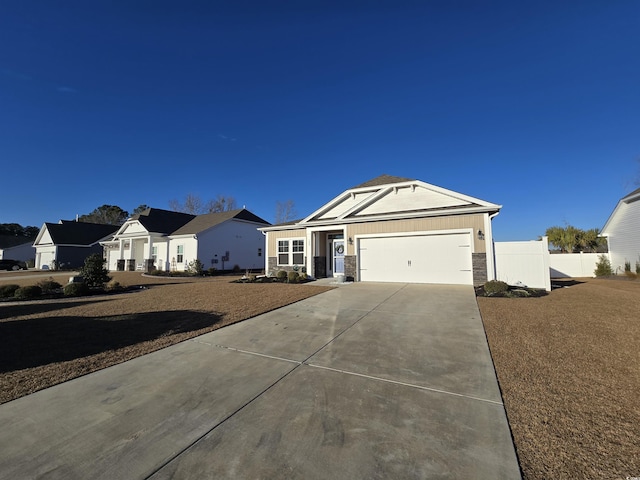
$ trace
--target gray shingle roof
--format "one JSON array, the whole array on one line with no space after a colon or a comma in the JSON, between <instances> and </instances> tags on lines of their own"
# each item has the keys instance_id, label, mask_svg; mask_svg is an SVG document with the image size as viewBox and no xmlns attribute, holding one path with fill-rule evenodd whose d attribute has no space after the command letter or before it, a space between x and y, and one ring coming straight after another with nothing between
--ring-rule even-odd
<instances>
[{"instance_id":1,"label":"gray shingle roof","mask_svg":"<svg viewBox=\"0 0 640 480\"><path fill-rule=\"evenodd\" d=\"M160 233L168 235L172 233L191 221L197 217L194 215L154 208L148 208L142 212L131 217L131 219L139 221L148 232Z\"/></svg>"},{"instance_id":2,"label":"gray shingle roof","mask_svg":"<svg viewBox=\"0 0 640 480\"><path fill-rule=\"evenodd\" d=\"M270 223L266 221L245 209L236 210L199 215L194 218L180 228L173 232L173 235L196 234L233 218L259 223L264 224L266 227Z\"/></svg>"},{"instance_id":3,"label":"gray shingle roof","mask_svg":"<svg viewBox=\"0 0 640 480\"><path fill-rule=\"evenodd\" d=\"M0 235L0 248L9 248L25 244L33 244L35 238L31 237L18 236L12 235L6 235L2 234L4 235Z\"/></svg>"},{"instance_id":4,"label":"gray shingle roof","mask_svg":"<svg viewBox=\"0 0 640 480\"><path fill-rule=\"evenodd\" d=\"M398 177L385 174L382 175L356 186L351 188L360 188L376 186L407 182L411 181L415 181L415 179L406 178L402 177Z\"/></svg>"},{"instance_id":5,"label":"gray shingle roof","mask_svg":"<svg viewBox=\"0 0 640 480\"><path fill-rule=\"evenodd\" d=\"M45 224L54 244L59 245L92 245L104 238L116 232L119 227L112 225L98 224L82 222L68 221L64 221L61 223L45 223Z\"/></svg>"}]
</instances>

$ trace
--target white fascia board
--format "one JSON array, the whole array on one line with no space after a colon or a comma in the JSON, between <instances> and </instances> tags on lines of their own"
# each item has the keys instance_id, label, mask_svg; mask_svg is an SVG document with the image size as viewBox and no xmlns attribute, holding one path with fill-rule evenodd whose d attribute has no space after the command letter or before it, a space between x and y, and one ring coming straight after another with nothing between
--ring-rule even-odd
<instances>
[{"instance_id":1,"label":"white fascia board","mask_svg":"<svg viewBox=\"0 0 640 480\"><path fill-rule=\"evenodd\" d=\"M624 200L620 200L617 204L615 208L607 220L604 226L601 230L599 236L603 237L604 236L608 236L609 234L607 231L614 219L618 211L623 203L626 203L622 201Z\"/></svg>"},{"instance_id":2,"label":"white fascia board","mask_svg":"<svg viewBox=\"0 0 640 480\"><path fill-rule=\"evenodd\" d=\"M370 192L375 195L380 190L385 188L384 184L379 186L367 187L347 190L334 198L312 213L299 222L299 223L303 224L308 222L315 217L323 214L335 207L349 196L360 193L365 193ZM363 202L369 199L371 197L367 197ZM356 207L352 207L351 210Z\"/></svg>"},{"instance_id":3,"label":"white fascia board","mask_svg":"<svg viewBox=\"0 0 640 480\"><path fill-rule=\"evenodd\" d=\"M463 214L486 213L490 213L502 207L496 204L496 208L490 207L477 207L477 206L462 208L457 208L454 210L435 210L431 212L411 212L400 214L388 214L363 217L348 218L340 219L340 223L365 223L378 221L399 220L417 218L434 217L438 217ZM335 224L336 220L320 220L312 222L304 226L300 225L295 228L302 228L315 226L330 225Z\"/></svg>"},{"instance_id":4,"label":"white fascia board","mask_svg":"<svg viewBox=\"0 0 640 480\"><path fill-rule=\"evenodd\" d=\"M381 188L376 192L366 198L361 202L354 206L350 209L341 214L337 219L342 220L348 216L352 214L362 210L373 203L380 198L386 195L390 190L391 192L392 187L384 187L386 188Z\"/></svg>"},{"instance_id":5,"label":"white fascia board","mask_svg":"<svg viewBox=\"0 0 640 480\"><path fill-rule=\"evenodd\" d=\"M42 226L36 238L33 243L33 247L38 246L41 239L44 234L44 232L48 230L46 226L46 221ZM50 244L53 245L53 244L54 243Z\"/></svg>"}]
</instances>

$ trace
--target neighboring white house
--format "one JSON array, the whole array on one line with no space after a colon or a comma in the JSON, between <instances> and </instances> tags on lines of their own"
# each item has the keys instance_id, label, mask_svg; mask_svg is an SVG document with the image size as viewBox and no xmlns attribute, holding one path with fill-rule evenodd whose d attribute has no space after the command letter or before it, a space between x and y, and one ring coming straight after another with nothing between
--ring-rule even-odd
<instances>
[{"instance_id":1,"label":"neighboring white house","mask_svg":"<svg viewBox=\"0 0 640 480\"><path fill-rule=\"evenodd\" d=\"M640 262L640 189L637 189L621 199L616 206L603 228L600 235L607 238L611 263L613 269L615 273L624 273L625 262L630 262L632 271L635 271L635 266L636 262Z\"/></svg>"},{"instance_id":2,"label":"neighboring white house","mask_svg":"<svg viewBox=\"0 0 640 480\"><path fill-rule=\"evenodd\" d=\"M8 259L22 261L26 262L35 258L35 249L33 246L33 239L10 235L0 235L0 259Z\"/></svg>"},{"instance_id":3,"label":"neighboring white house","mask_svg":"<svg viewBox=\"0 0 640 480\"><path fill-rule=\"evenodd\" d=\"M268 226L269 223L245 209L199 215L193 215L153 208L149 208L127 220L111 238L100 243L104 246L108 270L144 270L185 271L192 260L199 259L206 269L213 267L219 270L229 270L237 266L242 270L263 268L264 260L264 236L257 228Z\"/></svg>"}]
</instances>

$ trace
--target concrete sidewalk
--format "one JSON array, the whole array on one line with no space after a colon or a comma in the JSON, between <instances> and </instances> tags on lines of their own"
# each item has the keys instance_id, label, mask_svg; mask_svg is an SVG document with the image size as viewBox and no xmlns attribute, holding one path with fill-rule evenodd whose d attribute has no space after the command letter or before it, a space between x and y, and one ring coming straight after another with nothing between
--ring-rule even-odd
<instances>
[{"instance_id":1,"label":"concrete sidewalk","mask_svg":"<svg viewBox=\"0 0 640 480\"><path fill-rule=\"evenodd\" d=\"M298 478L303 479L438 478L517 479L520 473L472 287L429 285L356 283L347 285L269 313L0 406L0 478L128 479L149 478Z\"/></svg>"}]
</instances>

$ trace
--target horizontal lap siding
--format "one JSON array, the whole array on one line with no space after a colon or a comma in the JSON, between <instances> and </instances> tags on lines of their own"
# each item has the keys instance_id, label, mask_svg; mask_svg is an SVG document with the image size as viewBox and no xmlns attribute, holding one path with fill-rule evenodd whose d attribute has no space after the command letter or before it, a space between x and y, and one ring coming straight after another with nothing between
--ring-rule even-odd
<instances>
[{"instance_id":1,"label":"horizontal lap siding","mask_svg":"<svg viewBox=\"0 0 640 480\"><path fill-rule=\"evenodd\" d=\"M306 238L306 229L298 229L296 230L286 230L274 232L267 232L267 246L268 252L270 256L274 256L277 251L277 242L279 239L298 238ZM307 247L305 244L305 250Z\"/></svg>"},{"instance_id":2,"label":"horizontal lap siding","mask_svg":"<svg viewBox=\"0 0 640 480\"><path fill-rule=\"evenodd\" d=\"M485 229L484 222L484 214L478 214L474 215L459 215L444 217L423 218L415 219L382 221L353 224L347 224L347 233L348 237L352 237L359 235L382 234L389 234L399 232L415 232L465 229L471 228L476 232ZM473 235L475 253L486 253L485 240L477 240L477 235ZM348 251L349 254L354 254L354 251Z\"/></svg>"}]
</instances>

